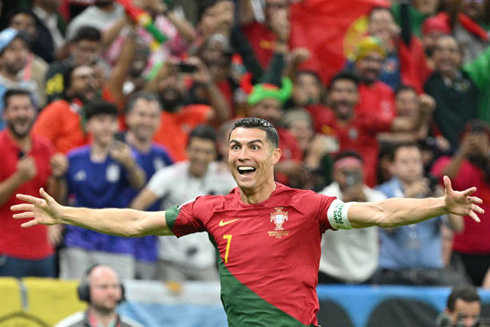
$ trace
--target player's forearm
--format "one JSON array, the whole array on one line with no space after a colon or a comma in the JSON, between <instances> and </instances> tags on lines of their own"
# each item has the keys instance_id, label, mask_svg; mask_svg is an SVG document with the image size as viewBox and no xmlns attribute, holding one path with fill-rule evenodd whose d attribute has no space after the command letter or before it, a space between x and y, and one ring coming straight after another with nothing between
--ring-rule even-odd
<instances>
[{"instance_id":1,"label":"player's forearm","mask_svg":"<svg viewBox=\"0 0 490 327\"><path fill-rule=\"evenodd\" d=\"M141 222L144 218L144 212L131 209L96 209L67 207L63 207L61 214L61 221L62 223L85 228L104 233L118 236L137 237L145 234L141 227Z\"/></svg>"},{"instance_id":2,"label":"player's forearm","mask_svg":"<svg viewBox=\"0 0 490 327\"><path fill-rule=\"evenodd\" d=\"M357 203L351 206L349 213L349 219L353 227L358 228L371 226L375 225L384 228L391 228L416 223L435 217L447 214L447 210L443 196L438 198L411 199L405 198L392 198L384 201L372 203Z\"/></svg>"}]
</instances>

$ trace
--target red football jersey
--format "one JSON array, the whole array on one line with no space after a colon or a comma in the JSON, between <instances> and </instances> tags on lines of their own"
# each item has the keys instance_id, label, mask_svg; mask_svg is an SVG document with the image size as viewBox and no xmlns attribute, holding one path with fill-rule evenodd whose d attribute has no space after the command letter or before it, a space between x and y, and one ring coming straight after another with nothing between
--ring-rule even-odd
<instances>
[{"instance_id":1,"label":"red football jersey","mask_svg":"<svg viewBox=\"0 0 490 327\"><path fill-rule=\"evenodd\" d=\"M218 250L222 301L228 318L229 326L315 326L317 322L316 314L319 308L316 290L321 249L321 237L325 230L332 228L328 218L342 222L341 211L344 206L339 200L310 191L293 189L277 183L277 188L268 199L260 203L251 205L242 203L238 187L226 196L209 196L199 197L193 201L166 211L166 222L177 237L196 232L207 231ZM334 200L339 203L333 206L333 210L328 210Z\"/></svg>"}]
</instances>

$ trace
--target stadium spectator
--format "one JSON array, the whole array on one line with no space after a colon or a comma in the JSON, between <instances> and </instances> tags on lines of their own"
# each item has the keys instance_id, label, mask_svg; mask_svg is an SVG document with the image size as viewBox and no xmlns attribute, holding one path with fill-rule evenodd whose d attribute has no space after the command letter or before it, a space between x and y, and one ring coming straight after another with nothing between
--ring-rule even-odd
<instances>
[{"instance_id":1,"label":"stadium spectator","mask_svg":"<svg viewBox=\"0 0 490 327\"><path fill-rule=\"evenodd\" d=\"M99 75L102 74L101 70L104 63L101 62L102 43L101 38L101 33L96 29L92 27L84 27L79 29L73 39L70 39L68 44L69 56L67 59L55 61L51 64L46 75L45 91L48 103L61 99L65 95L66 89L65 81L66 73L73 67L84 65L92 67L96 70Z\"/></svg>"},{"instance_id":2,"label":"stadium spectator","mask_svg":"<svg viewBox=\"0 0 490 327\"><path fill-rule=\"evenodd\" d=\"M281 88L271 84L265 83L255 85L248 99L249 108L247 116L260 118L278 124L283 114L283 105L291 95L292 89L292 83L289 78L284 77ZM303 154L295 137L285 128L277 128L281 145L283 151L283 155L276 167L276 179L280 182L286 184L291 183L291 185L301 185L306 182L307 172L303 164Z\"/></svg>"},{"instance_id":3,"label":"stadium spectator","mask_svg":"<svg viewBox=\"0 0 490 327\"><path fill-rule=\"evenodd\" d=\"M145 92L140 92L132 95L129 100L126 107L126 122L128 126L128 130L124 138L125 142L130 145L132 149L136 154L136 159L139 166L145 171L146 179L145 184L151 179L155 172L167 166L172 165L173 161L167 151L162 147L152 142L153 137L160 124L161 107L158 99L154 94ZM133 247L136 262L135 267L135 277L138 279L144 279L148 280L157 278L156 270L157 268L157 237L153 235L149 235L141 238L135 238ZM128 204L137 196L138 190L132 189L128 189ZM144 209L154 211L160 210L160 204L157 202L152 205Z\"/></svg>"},{"instance_id":4,"label":"stadium spectator","mask_svg":"<svg viewBox=\"0 0 490 327\"><path fill-rule=\"evenodd\" d=\"M305 109L299 108L294 109L289 109L282 117L280 121L280 125L288 130L296 139L299 147L303 154L303 160L307 173L307 180L301 185L296 185L296 187L305 189L320 190L331 183L331 173L332 159L329 154L338 151L337 144L333 138L315 132L313 128L313 123L311 115Z\"/></svg>"},{"instance_id":5,"label":"stadium spectator","mask_svg":"<svg viewBox=\"0 0 490 327\"><path fill-rule=\"evenodd\" d=\"M433 55L436 44L436 40L441 36L450 34L450 28L445 24L444 20L439 17L431 17L426 19L423 25L422 29L422 33L421 40L423 45L427 60L427 66L433 70L435 66Z\"/></svg>"},{"instance_id":6,"label":"stadium spectator","mask_svg":"<svg viewBox=\"0 0 490 327\"><path fill-rule=\"evenodd\" d=\"M481 299L476 289L472 286L463 284L464 285L459 285L452 288L447 300L446 308L442 314L437 317L437 326L440 327L453 326L468 327L479 326L478 322L481 311Z\"/></svg>"},{"instance_id":7,"label":"stadium spectator","mask_svg":"<svg viewBox=\"0 0 490 327\"><path fill-rule=\"evenodd\" d=\"M36 28L38 35L33 45L32 50L34 53L44 59L49 64L55 60L58 54L64 45L65 41L64 36L64 32L66 27L65 23L58 10L60 5L61 0L32 0L32 10L38 19L37 22Z\"/></svg>"},{"instance_id":8,"label":"stadium spectator","mask_svg":"<svg viewBox=\"0 0 490 327\"><path fill-rule=\"evenodd\" d=\"M336 138L339 151L348 150L353 150L358 152L362 157L364 161L364 176L366 185L373 187L376 183L376 179L377 161L379 153L379 145L377 139L377 135L382 132L393 132L412 131L418 122L414 120L414 117L396 117L386 116L357 110L356 106L359 100L360 91L358 91L359 80L356 76L348 72L341 72L334 76L330 84L329 97L330 105L332 110L327 124L330 128L327 135Z\"/></svg>"},{"instance_id":9,"label":"stadium spectator","mask_svg":"<svg viewBox=\"0 0 490 327\"><path fill-rule=\"evenodd\" d=\"M65 98L53 102L43 109L35 123L33 129L33 133L48 138L53 143L58 151L65 153L76 147L84 145L88 143L88 131L86 128L86 120L84 110L85 104L94 99L97 91L100 87L93 67L82 65L67 70L63 78L65 91Z\"/></svg>"},{"instance_id":10,"label":"stadium spectator","mask_svg":"<svg viewBox=\"0 0 490 327\"><path fill-rule=\"evenodd\" d=\"M456 285L464 281L463 277L445 269L442 254L442 245L441 224L447 219L450 226L458 232L462 229L462 221L460 216L450 215L446 218L440 217L415 224L389 229L380 229L380 252L379 263L380 269L372 281L377 284L432 285ZM424 177L423 170L422 153L415 143L407 143L398 145L393 151L392 164L393 178L389 181L376 188L389 198L422 198L441 195L442 191L437 189L433 181Z\"/></svg>"},{"instance_id":11,"label":"stadium spectator","mask_svg":"<svg viewBox=\"0 0 490 327\"><path fill-rule=\"evenodd\" d=\"M228 169L215 162L217 151L217 140L216 133L210 125L199 125L189 134L189 142L187 146L188 160L160 170L153 176L148 184L131 204L132 209L146 210L156 204L161 200L160 209L168 209L174 206L188 201L199 196L225 194L229 193L236 185ZM194 280L218 280L218 271L216 266L215 249L209 242L206 234L200 233L186 236L180 239L165 237L159 239L160 244L158 277L163 280L177 281Z\"/></svg>"},{"instance_id":12,"label":"stadium spectator","mask_svg":"<svg viewBox=\"0 0 490 327\"><path fill-rule=\"evenodd\" d=\"M24 68L20 73L22 78L25 82L30 83L29 81L35 85L36 95L39 102L39 106L40 108L44 107L46 100L44 89L45 76L48 69L48 64L43 59L30 51ZM30 49L38 34L36 28L36 16L31 10L25 9L16 9L10 12L6 18L7 22L7 26L16 29L25 33Z\"/></svg>"},{"instance_id":13,"label":"stadium spectator","mask_svg":"<svg viewBox=\"0 0 490 327\"><path fill-rule=\"evenodd\" d=\"M55 277L56 273L55 264L54 247L59 241L61 230L55 226L40 226L27 232L22 230L19 225L9 219L9 207L18 202L14 194L19 191L28 194L35 194L40 187L46 187L58 198L61 192L60 178L63 174L66 167L66 158L56 152L51 142L46 139L31 135L31 128L36 116L37 111L32 101L30 91L9 88L3 97L4 107L3 116L8 128L0 132L0 155L2 162L0 169L0 217L2 217L2 225L0 229L0 276L11 276L19 278L28 276L47 277Z\"/></svg>"},{"instance_id":14,"label":"stadium spectator","mask_svg":"<svg viewBox=\"0 0 490 327\"><path fill-rule=\"evenodd\" d=\"M433 56L435 67L434 71L425 84L425 91L436 100L436 107L433 116L433 120L439 133L450 142L451 147L456 148L458 147L459 136L467 122L476 118L477 112L479 91L472 78L473 74L484 74L479 72L475 72L471 74L461 68L461 63L462 49L453 36L443 35L436 40Z\"/></svg>"},{"instance_id":15,"label":"stadium spectator","mask_svg":"<svg viewBox=\"0 0 490 327\"><path fill-rule=\"evenodd\" d=\"M25 80L20 77L19 74L26 66L29 55L29 50L27 41L23 33L13 28L7 28L0 33L0 98L9 88L22 88L30 90L34 101L34 105L38 107L39 103L37 96L37 88L35 84L32 80ZM5 127L5 123L0 118L0 130ZM0 104L0 114L3 108L3 104Z\"/></svg>"},{"instance_id":16,"label":"stadium spectator","mask_svg":"<svg viewBox=\"0 0 490 327\"><path fill-rule=\"evenodd\" d=\"M220 91L212 80L207 68L198 58L192 57L185 62L195 67L195 72L189 75L195 82L204 84L206 87L211 106L199 104L185 104L185 99L187 95L187 90L183 79L190 74L182 72L178 65L168 62L163 65L156 76L147 86L147 90L154 92L159 96L163 108L160 127L156 133L154 139L155 142L166 147L175 161L181 161L186 159L186 146L190 130L200 124L206 123L210 123L217 126L228 119L230 112L225 99Z\"/></svg>"},{"instance_id":17,"label":"stadium spectator","mask_svg":"<svg viewBox=\"0 0 490 327\"><path fill-rule=\"evenodd\" d=\"M273 55L275 44L278 41L287 45L289 43L290 21L290 4L288 0L266 0L263 12L263 22L259 22L255 16L251 7L251 3L241 2L240 18L240 22L244 34L250 43L259 62L263 68L267 67Z\"/></svg>"},{"instance_id":18,"label":"stadium spectator","mask_svg":"<svg viewBox=\"0 0 490 327\"><path fill-rule=\"evenodd\" d=\"M90 145L74 149L68 155L69 166L66 175L68 197L77 207L98 208L106 207L123 208L129 205L126 193L126 188L140 189L145 183L145 173L138 165L129 146L121 142L115 141L114 136L118 129L117 114L117 109L113 104L100 100L95 100L87 104L85 112L87 130L93 136ZM129 279L134 277L133 240L114 236L110 236L68 225L64 234L64 246L60 251L60 278L67 279L78 279L87 268L96 263L105 263L114 267L121 278Z\"/></svg>"},{"instance_id":19,"label":"stadium spectator","mask_svg":"<svg viewBox=\"0 0 490 327\"><path fill-rule=\"evenodd\" d=\"M401 28L396 25L393 14L388 8L382 7L376 7L371 10L368 17L368 33L379 38L383 42L386 52L386 56L381 69L380 80L391 86L394 91L401 84L414 87L419 93L423 91L423 84L430 73L426 65L426 60L424 51L421 42L416 38L412 36L409 18L408 7L408 3L400 3Z\"/></svg>"},{"instance_id":20,"label":"stadium spectator","mask_svg":"<svg viewBox=\"0 0 490 327\"><path fill-rule=\"evenodd\" d=\"M415 0L410 3L408 16L409 18L412 32L418 37L421 37L424 33L424 26L425 22L438 12L440 5L441 0ZM400 3L396 2L392 2L392 6L391 9L396 19L397 24L401 26Z\"/></svg>"},{"instance_id":21,"label":"stadium spectator","mask_svg":"<svg viewBox=\"0 0 490 327\"><path fill-rule=\"evenodd\" d=\"M89 268L85 273L77 289L78 296L81 301L89 303L85 311L76 313L64 319L56 324L55 327L74 327L97 326L139 327L143 326L127 318L120 316L117 312L118 305L125 300L125 291L120 279L115 270L107 265L98 264Z\"/></svg>"},{"instance_id":22,"label":"stadium spectator","mask_svg":"<svg viewBox=\"0 0 490 327\"><path fill-rule=\"evenodd\" d=\"M338 199L308 191L293 189L274 182L274 165L279 161L281 154L277 132L271 124L258 118L246 118L237 121L229 136L229 167L239 187L225 196L204 196L162 212L144 212L131 209L92 209L61 206L44 190L40 190L41 198L18 194L17 198L26 202L12 207L12 212L24 211L14 215L13 219L30 219L20 226L27 228L40 224L73 224L116 235L135 236L151 234L184 236L191 233L207 231L219 254L219 267L222 290L221 297L230 325L274 326L280 323L288 326L317 325L318 299L316 294L321 236L326 229L359 228L374 226L393 227L419 222L447 213L462 215L468 214L476 220L483 211L478 205L483 200L471 196L475 188L454 192L449 178L445 177L445 197L422 199L389 199L381 202L355 203L344 203Z\"/></svg>"},{"instance_id":23,"label":"stadium spectator","mask_svg":"<svg viewBox=\"0 0 490 327\"><path fill-rule=\"evenodd\" d=\"M327 229L322 240L322 254L320 260L319 284L346 283L369 283L378 266L379 251L377 227L371 227L362 230L358 229L333 231ZM380 192L370 188L363 183L363 160L357 152L346 151L339 154L335 159L333 166L333 183L324 188L320 193L330 196L335 196L343 202L373 202L385 200L385 196Z\"/></svg>"},{"instance_id":24,"label":"stadium spectator","mask_svg":"<svg viewBox=\"0 0 490 327\"><path fill-rule=\"evenodd\" d=\"M66 38L70 40L73 39L80 28L86 26L91 26L102 32L106 26L108 26L120 18L124 16L124 8L113 0L95 0L92 5L89 6L67 24Z\"/></svg>"},{"instance_id":25,"label":"stadium spectator","mask_svg":"<svg viewBox=\"0 0 490 327\"><path fill-rule=\"evenodd\" d=\"M354 60L354 70L360 79L359 90L360 100L359 105L356 111L366 113L372 116L379 116L387 119L391 119L396 116L394 97L394 93L390 86L380 80L380 76L383 63L386 57L386 49L379 38L371 36L366 36L361 39L355 47Z\"/></svg>"},{"instance_id":26,"label":"stadium spectator","mask_svg":"<svg viewBox=\"0 0 490 327\"><path fill-rule=\"evenodd\" d=\"M145 45L149 47L151 51L147 64L144 68L144 75L150 75L155 74L164 62L171 58L179 58L184 57L191 44L196 39L196 32L194 27L184 18L169 9L163 1L155 0L142 0L134 3L134 4L149 13L153 19L153 23L158 30L169 39L163 43L155 47L155 41L153 36L144 28L135 24L130 17L125 16L120 18L103 31L103 43L107 50L105 57L110 64L114 65L117 60L126 37L135 37Z\"/></svg>"},{"instance_id":27,"label":"stadium spectator","mask_svg":"<svg viewBox=\"0 0 490 327\"><path fill-rule=\"evenodd\" d=\"M451 31L451 33L464 50L461 54L463 63L468 63L474 60L482 52L490 45L488 33L490 18L488 11L488 4L484 1L453 0L455 1L449 1L445 12L439 13L436 17L444 21L446 25Z\"/></svg>"},{"instance_id":28,"label":"stadium spectator","mask_svg":"<svg viewBox=\"0 0 490 327\"><path fill-rule=\"evenodd\" d=\"M432 169L434 175L439 177L446 175L450 177L456 187L463 187L470 184L477 187L476 195L484 198L490 193L490 169L488 157L490 149L489 142L490 132L488 126L480 121L471 121L466 125L459 150L451 157L445 156L436 160ZM462 262L467 274L474 285L490 288L490 243L487 236L490 229L490 224L485 218L480 225L473 224L469 218L464 216L464 227L462 232L454 235L453 254L454 263ZM483 217L488 216L489 208L484 203L485 213Z\"/></svg>"}]
</instances>

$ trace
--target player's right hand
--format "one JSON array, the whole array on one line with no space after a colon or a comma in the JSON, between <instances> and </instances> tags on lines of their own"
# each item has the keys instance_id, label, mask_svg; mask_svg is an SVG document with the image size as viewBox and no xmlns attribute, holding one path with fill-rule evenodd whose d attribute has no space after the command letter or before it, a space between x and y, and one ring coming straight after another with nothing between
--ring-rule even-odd
<instances>
[{"instance_id":1,"label":"player's right hand","mask_svg":"<svg viewBox=\"0 0 490 327\"><path fill-rule=\"evenodd\" d=\"M20 212L13 215L13 219L24 219L33 218L30 220L22 224L21 227L26 228L38 225L53 225L62 223L62 206L55 201L42 187L40 191L41 198L23 194L16 194L17 199L24 201L25 203L15 205L11 207L11 211Z\"/></svg>"}]
</instances>

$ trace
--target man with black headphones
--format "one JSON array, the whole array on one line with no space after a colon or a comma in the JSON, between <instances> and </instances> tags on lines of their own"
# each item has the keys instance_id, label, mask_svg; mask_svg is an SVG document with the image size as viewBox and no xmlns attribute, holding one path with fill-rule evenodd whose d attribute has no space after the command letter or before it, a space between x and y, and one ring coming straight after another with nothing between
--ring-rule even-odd
<instances>
[{"instance_id":1,"label":"man with black headphones","mask_svg":"<svg viewBox=\"0 0 490 327\"><path fill-rule=\"evenodd\" d=\"M88 308L84 311L78 312L66 318L57 324L55 327L143 327L138 323L118 315L116 310L119 303L125 300L125 292L123 287L115 270L108 266L100 264L96 264L88 269L77 290L79 299L88 303Z\"/></svg>"}]
</instances>

